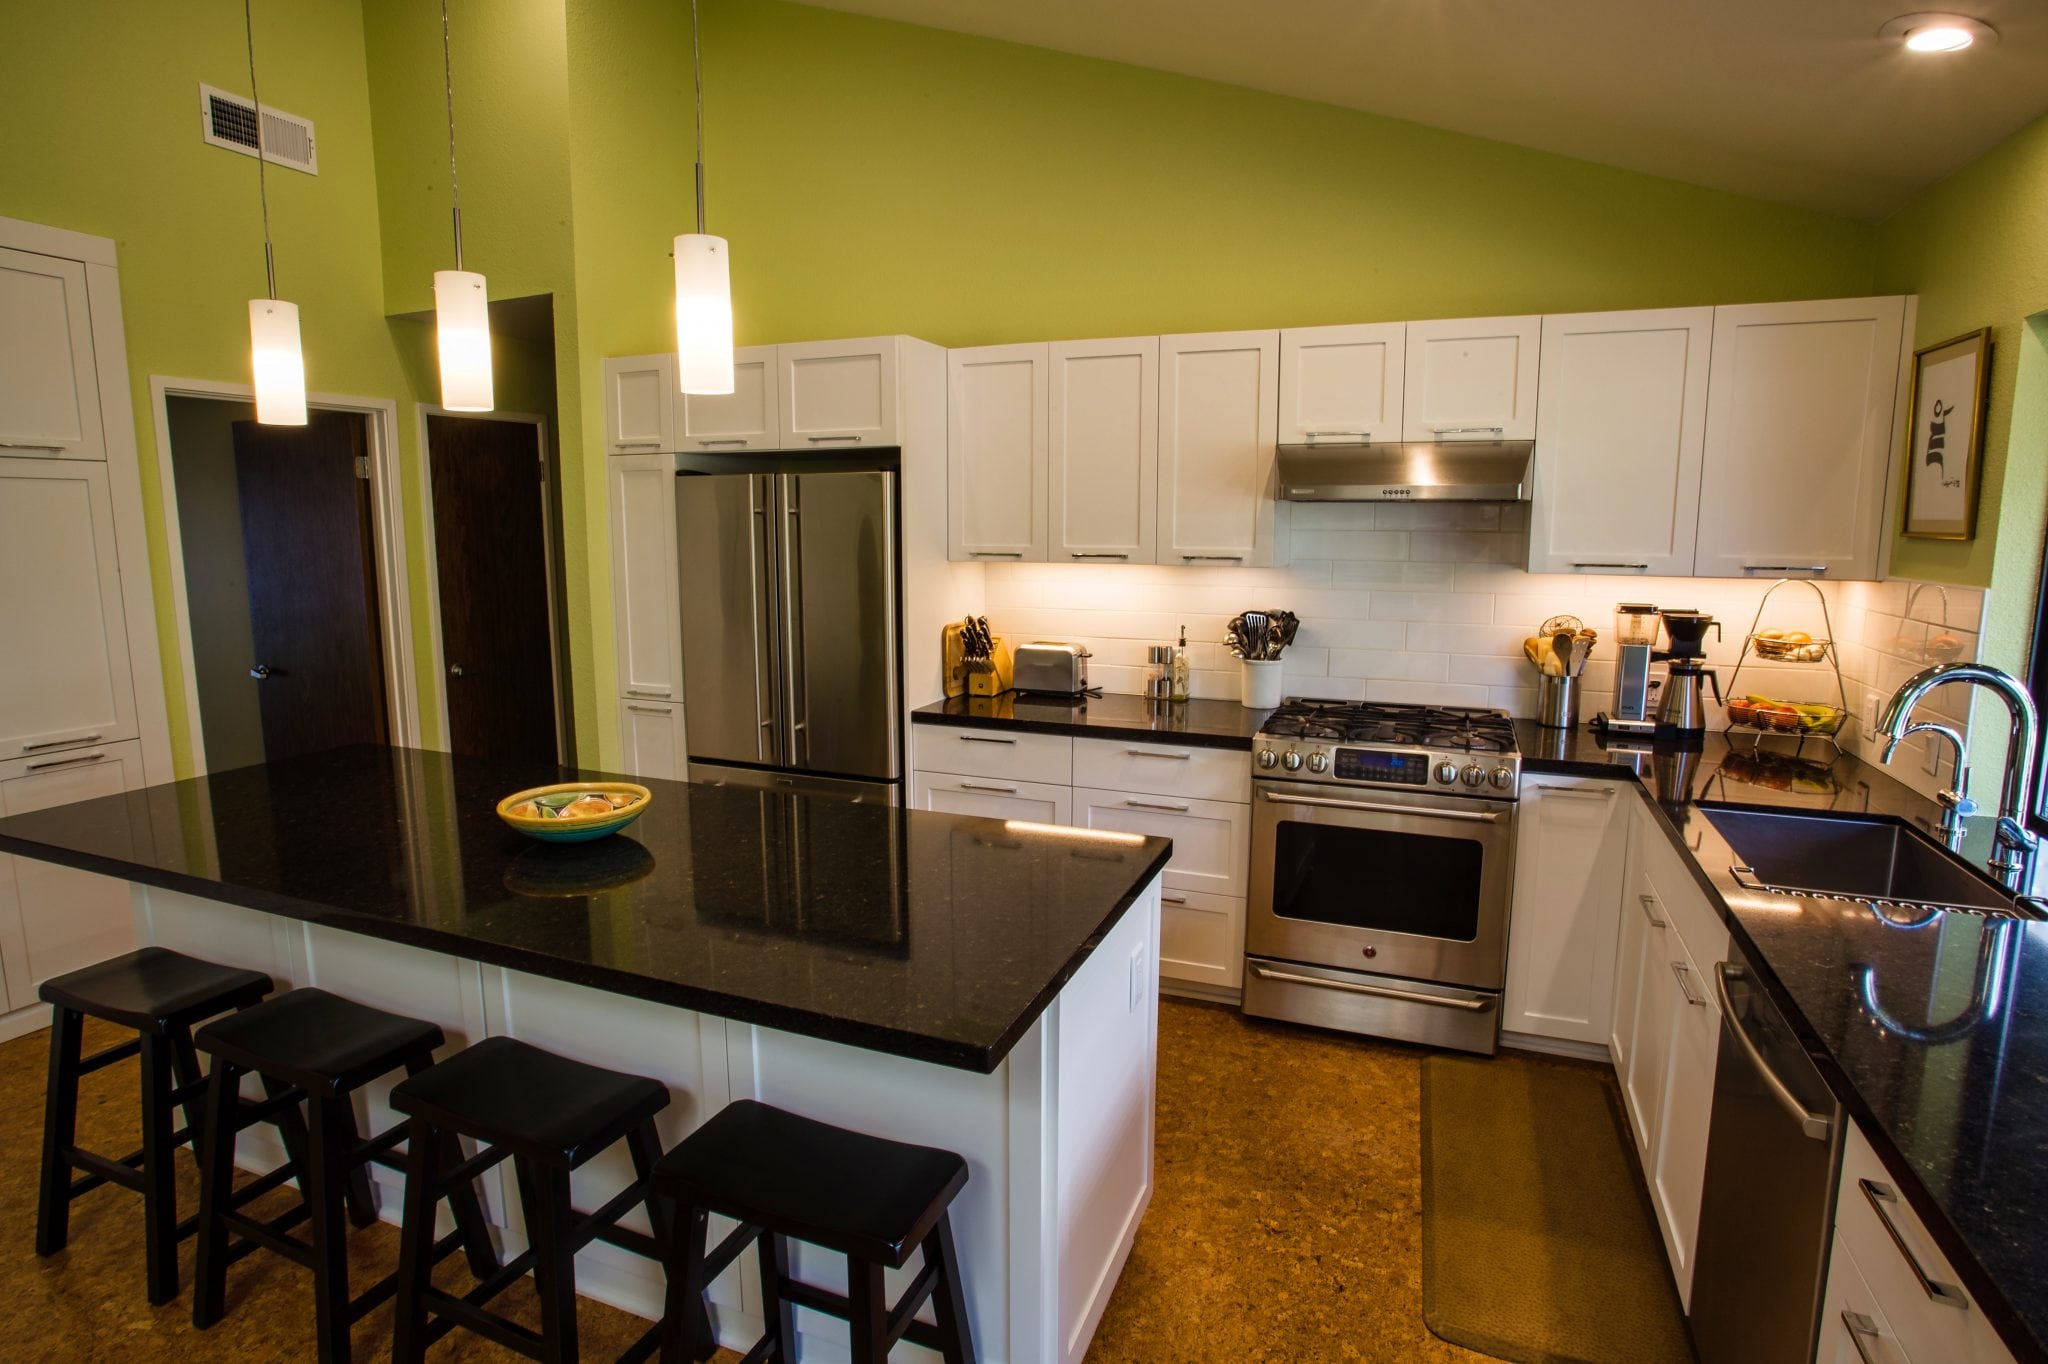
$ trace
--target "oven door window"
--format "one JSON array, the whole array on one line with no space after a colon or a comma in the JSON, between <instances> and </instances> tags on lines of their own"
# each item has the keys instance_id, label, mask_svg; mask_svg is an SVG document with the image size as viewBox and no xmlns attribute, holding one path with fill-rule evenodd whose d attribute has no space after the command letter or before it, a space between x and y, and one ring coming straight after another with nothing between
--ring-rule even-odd
<instances>
[{"instance_id":1,"label":"oven door window","mask_svg":"<svg viewBox=\"0 0 2048 1364\"><path fill-rule=\"evenodd\" d=\"M1272 912L1283 918L1457 941L1474 941L1479 927L1484 847L1472 839L1281 821L1277 823Z\"/></svg>"}]
</instances>

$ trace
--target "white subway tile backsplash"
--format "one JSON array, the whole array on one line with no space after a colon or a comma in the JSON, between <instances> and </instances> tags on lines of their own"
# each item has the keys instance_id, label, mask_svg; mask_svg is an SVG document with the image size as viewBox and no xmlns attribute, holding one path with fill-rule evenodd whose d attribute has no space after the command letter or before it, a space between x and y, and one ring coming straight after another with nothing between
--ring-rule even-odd
<instances>
[{"instance_id":1,"label":"white subway tile backsplash","mask_svg":"<svg viewBox=\"0 0 2048 1364\"><path fill-rule=\"evenodd\" d=\"M1481 594L1403 592L1382 591L1374 593L1370 605L1371 619L1386 621L1441 621L1489 624L1494 622L1495 598Z\"/></svg>"},{"instance_id":2,"label":"white subway tile backsplash","mask_svg":"<svg viewBox=\"0 0 2048 1364\"><path fill-rule=\"evenodd\" d=\"M1382 530L1448 530L1495 531L1502 528L1502 507L1498 504L1476 503L1427 503L1409 504L1387 503L1374 506L1374 524Z\"/></svg>"},{"instance_id":3,"label":"white subway tile backsplash","mask_svg":"<svg viewBox=\"0 0 2048 1364\"><path fill-rule=\"evenodd\" d=\"M1410 557L1410 535L1404 532L1377 530L1297 530L1293 537L1293 551L1297 555L1329 560L1382 560L1405 561Z\"/></svg>"},{"instance_id":4,"label":"white subway tile backsplash","mask_svg":"<svg viewBox=\"0 0 2048 1364\"><path fill-rule=\"evenodd\" d=\"M1328 669L1329 675L1373 679L1432 681L1447 681L1448 658L1442 654L1401 650L1333 650L1329 655Z\"/></svg>"},{"instance_id":5,"label":"white subway tile backsplash","mask_svg":"<svg viewBox=\"0 0 2048 1364\"><path fill-rule=\"evenodd\" d=\"M1336 649L1400 649L1408 646L1410 626L1403 622L1392 622L1357 620L1322 620L1304 618L1296 642Z\"/></svg>"},{"instance_id":6,"label":"white subway tile backsplash","mask_svg":"<svg viewBox=\"0 0 2048 1364\"><path fill-rule=\"evenodd\" d=\"M1414 561L1459 564L1489 563L1515 565L1526 563L1528 557L1527 536L1521 533L1487 533L1464 531L1417 531L1410 535L1409 555Z\"/></svg>"},{"instance_id":7,"label":"white subway tile backsplash","mask_svg":"<svg viewBox=\"0 0 2048 1364\"><path fill-rule=\"evenodd\" d=\"M1337 587L1356 586L1407 588L1435 591L1449 591L1454 585L1457 572L1455 565L1438 564L1349 561L1330 565L1332 583Z\"/></svg>"}]
</instances>

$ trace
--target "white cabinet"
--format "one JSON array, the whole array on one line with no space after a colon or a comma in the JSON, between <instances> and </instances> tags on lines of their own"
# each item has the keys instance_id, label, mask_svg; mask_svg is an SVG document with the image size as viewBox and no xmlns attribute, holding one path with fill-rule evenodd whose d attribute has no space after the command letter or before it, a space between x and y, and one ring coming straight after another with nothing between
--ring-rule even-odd
<instances>
[{"instance_id":1,"label":"white cabinet","mask_svg":"<svg viewBox=\"0 0 2048 1364\"><path fill-rule=\"evenodd\" d=\"M1048 345L1037 343L952 350L948 357L948 550L954 560L989 559L1042 560L1046 557Z\"/></svg>"},{"instance_id":2,"label":"white cabinet","mask_svg":"<svg viewBox=\"0 0 2048 1364\"><path fill-rule=\"evenodd\" d=\"M1270 565L1273 559L1279 335L1277 331L1164 336L1159 340L1159 404L1158 559L1161 563L1200 565Z\"/></svg>"},{"instance_id":3,"label":"white cabinet","mask_svg":"<svg viewBox=\"0 0 2048 1364\"><path fill-rule=\"evenodd\" d=\"M80 261L0 248L0 452L100 460L107 456L88 303L86 267Z\"/></svg>"},{"instance_id":4,"label":"white cabinet","mask_svg":"<svg viewBox=\"0 0 2048 1364\"><path fill-rule=\"evenodd\" d=\"M734 392L728 395L681 395L679 425L675 449L692 452L711 453L772 449L779 447L778 348L772 345L737 349L734 355Z\"/></svg>"},{"instance_id":5,"label":"white cabinet","mask_svg":"<svg viewBox=\"0 0 2048 1364\"><path fill-rule=\"evenodd\" d=\"M1244 751L1129 739L1080 737L1073 740L1073 784L1077 786L1136 791L1156 795L1193 798L1249 804L1251 768Z\"/></svg>"},{"instance_id":6,"label":"white cabinet","mask_svg":"<svg viewBox=\"0 0 2048 1364\"><path fill-rule=\"evenodd\" d=\"M898 338L889 336L781 345L777 347L777 394L781 445L787 449L899 444Z\"/></svg>"},{"instance_id":7,"label":"white cabinet","mask_svg":"<svg viewBox=\"0 0 2048 1364\"><path fill-rule=\"evenodd\" d=\"M1074 788L1074 822L1082 827L1150 835L1174 840L1174 851L1163 878L1166 888L1242 898L1248 893L1249 835L1249 805L1164 796L1148 792Z\"/></svg>"},{"instance_id":8,"label":"white cabinet","mask_svg":"<svg viewBox=\"0 0 2048 1364\"><path fill-rule=\"evenodd\" d=\"M1826 574L1836 578L1876 578L1885 531L1882 510L1894 436L1894 406L1901 360L1904 299L1885 297L1716 308L1694 572L1702 576L1770 576Z\"/></svg>"},{"instance_id":9,"label":"white cabinet","mask_svg":"<svg viewBox=\"0 0 2048 1364\"><path fill-rule=\"evenodd\" d=\"M946 725L918 725L914 727L914 766L918 769L951 774L1066 786L1071 784L1073 740L1065 736L994 727L961 727Z\"/></svg>"},{"instance_id":10,"label":"white cabinet","mask_svg":"<svg viewBox=\"0 0 2048 1364\"><path fill-rule=\"evenodd\" d=\"M1155 562L1157 555L1158 442L1158 338L1054 342L1049 349L1049 419L1047 423L1047 555L1053 561Z\"/></svg>"},{"instance_id":11,"label":"white cabinet","mask_svg":"<svg viewBox=\"0 0 2048 1364\"><path fill-rule=\"evenodd\" d=\"M1667 934L1668 957L1663 964L1674 988L1662 998L1671 1015L1665 1029L1668 1051L1655 1149L1645 1172L1682 1304L1688 1308L1698 1229L1720 1028L1719 1009L1705 970L1695 963L1682 937Z\"/></svg>"},{"instance_id":12,"label":"white cabinet","mask_svg":"<svg viewBox=\"0 0 2048 1364\"><path fill-rule=\"evenodd\" d=\"M1279 408L1278 442L1283 445L1333 441L1396 441L1402 439L1407 323L1287 329L1280 333Z\"/></svg>"},{"instance_id":13,"label":"white cabinet","mask_svg":"<svg viewBox=\"0 0 2048 1364\"><path fill-rule=\"evenodd\" d=\"M675 450L675 416L678 394L674 354L606 358L603 363L605 434L607 449L610 454L654 453Z\"/></svg>"},{"instance_id":14,"label":"white cabinet","mask_svg":"<svg viewBox=\"0 0 2048 1364\"><path fill-rule=\"evenodd\" d=\"M1547 777L1524 785L1516 817L1515 883L1502 1023L1504 1031L1596 1044L1609 1041L1618 923L1632 819L1632 795L1619 782Z\"/></svg>"},{"instance_id":15,"label":"white cabinet","mask_svg":"<svg viewBox=\"0 0 2048 1364\"><path fill-rule=\"evenodd\" d=\"M1406 440L1527 440L1535 438L1541 317L1527 316L1411 322L1406 327L1405 395L1402 422Z\"/></svg>"},{"instance_id":16,"label":"white cabinet","mask_svg":"<svg viewBox=\"0 0 2048 1364\"><path fill-rule=\"evenodd\" d=\"M949 773L914 772L910 792L912 808L937 812L1056 825L1070 825L1071 793L1068 786L1009 779L957 776Z\"/></svg>"},{"instance_id":17,"label":"white cabinet","mask_svg":"<svg viewBox=\"0 0 2048 1364\"><path fill-rule=\"evenodd\" d=\"M1238 991L1242 984L1246 903L1244 899L1168 888L1161 893L1160 973L1163 979L1225 991Z\"/></svg>"},{"instance_id":18,"label":"white cabinet","mask_svg":"<svg viewBox=\"0 0 2048 1364\"><path fill-rule=\"evenodd\" d=\"M627 699L676 702L682 699L673 457L666 454L623 456L608 460L617 681L620 694Z\"/></svg>"},{"instance_id":19,"label":"white cabinet","mask_svg":"<svg viewBox=\"0 0 2048 1364\"><path fill-rule=\"evenodd\" d=\"M9 586L0 595L0 759L136 738L138 727L107 464L99 461L0 457L0 580Z\"/></svg>"},{"instance_id":20,"label":"white cabinet","mask_svg":"<svg viewBox=\"0 0 2048 1364\"><path fill-rule=\"evenodd\" d=\"M1708 393L1713 314L1712 308L1549 316L1543 319L1529 563L1531 572L1641 572L1674 577L1692 574Z\"/></svg>"},{"instance_id":21,"label":"white cabinet","mask_svg":"<svg viewBox=\"0 0 2048 1364\"><path fill-rule=\"evenodd\" d=\"M688 779L683 706L673 703L627 699L620 702L621 737L625 771L630 775L678 781Z\"/></svg>"},{"instance_id":22,"label":"white cabinet","mask_svg":"<svg viewBox=\"0 0 2048 1364\"><path fill-rule=\"evenodd\" d=\"M1907 1364L1907 1358L1875 1297L1838 1233L1832 1240L1824 1298L1821 1306L1815 1364Z\"/></svg>"}]
</instances>

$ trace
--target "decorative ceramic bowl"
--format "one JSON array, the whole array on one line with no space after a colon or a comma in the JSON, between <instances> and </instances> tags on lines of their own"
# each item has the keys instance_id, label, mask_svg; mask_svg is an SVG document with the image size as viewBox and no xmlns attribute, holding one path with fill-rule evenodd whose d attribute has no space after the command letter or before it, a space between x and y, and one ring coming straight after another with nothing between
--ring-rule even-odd
<instances>
[{"instance_id":1,"label":"decorative ceramic bowl","mask_svg":"<svg viewBox=\"0 0 2048 1364\"><path fill-rule=\"evenodd\" d=\"M649 789L633 783L597 781L549 785L520 791L501 799L495 811L507 825L535 839L552 842L583 842L615 833L639 817L652 801Z\"/></svg>"}]
</instances>

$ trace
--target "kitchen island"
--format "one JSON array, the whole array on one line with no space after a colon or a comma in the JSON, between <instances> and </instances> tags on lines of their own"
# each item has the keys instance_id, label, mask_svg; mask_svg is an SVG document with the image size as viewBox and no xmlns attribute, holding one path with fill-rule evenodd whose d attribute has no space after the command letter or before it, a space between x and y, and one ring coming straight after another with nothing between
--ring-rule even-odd
<instances>
[{"instance_id":1,"label":"kitchen island","mask_svg":"<svg viewBox=\"0 0 2048 1364\"><path fill-rule=\"evenodd\" d=\"M494 802L518 788L579 777L548 765L471 759L400 748L360 747L172 783L0 820L0 850L129 881L140 939L438 1022L455 1046L496 1034L664 1081L673 1095L661 1133L672 1144L732 1099L753 1098L870 1133L958 1150L972 1173L954 1208L976 1345L984 1360L1072 1361L1083 1355L1151 1195L1159 876L1171 847L1165 840L897 810L822 797L652 781L649 811L620 835L581 845L535 844L496 820ZM659 1267L597 1243L578 1258L580 1291L651 1318L662 1302ZM761 1330L753 1257L743 1257L712 1290L721 1341L745 1348ZM577 1173L578 1205L593 1207L629 1177L617 1150ZM485 1177L490 1215L516 1250L525 1237L501 1169ZM824 1287L843 1285L839 1256L802 1249L796 1273ZM265 1169L281 1155L264 1129L244 1135L242 1163ZM826 1356L843 1350L843 1327L800 1311L799 1333L820 1332ZM389 1123L383 1083L367 1090L371 1126ZM395 1176L385 1175L382 1205L396 1217Z\"/></svg>"}]
</instances>

